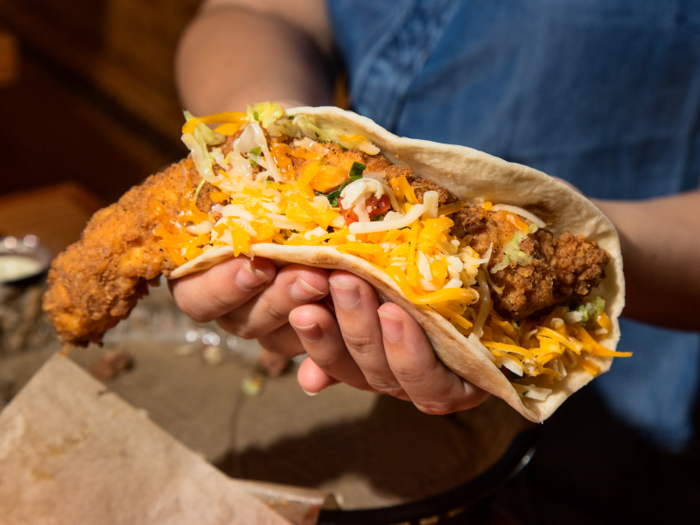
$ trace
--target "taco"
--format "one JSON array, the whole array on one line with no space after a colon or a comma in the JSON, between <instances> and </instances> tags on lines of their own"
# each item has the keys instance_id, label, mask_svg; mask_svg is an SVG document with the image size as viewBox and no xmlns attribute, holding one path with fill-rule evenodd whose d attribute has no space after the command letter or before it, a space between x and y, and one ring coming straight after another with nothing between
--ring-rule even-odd
<instances>
[{"instance_id":1,"label":"taco","mask_svg":"<svg viewBox=\"0 0 700 525\"><path fill-rule=\"evenodd\" d=\"M64 342L81 345L101 341L105 331L126 316L147 289L147 283L163 274L173 279L206 269L227 258L241 255L266 257L280 264L297 263L352 272L372 283L382 300L400 304L423 326L439 358L455 373L502 399L531 421L542 422L570 395L610 367L613 358L631 355L614 351L619 338L618 318L624 304L624 283L618 235L610 221L592 203L562 183L538 171L464 147L397 137L368 119L336 108L297 108L285 111L277 105L265 103L249 108L248 113L225 113L199 118L188 115L182 136L192 155L128 192L118 203L97 213L78 242L55 260L44 305Z\"/></svg>"}]
</instances>

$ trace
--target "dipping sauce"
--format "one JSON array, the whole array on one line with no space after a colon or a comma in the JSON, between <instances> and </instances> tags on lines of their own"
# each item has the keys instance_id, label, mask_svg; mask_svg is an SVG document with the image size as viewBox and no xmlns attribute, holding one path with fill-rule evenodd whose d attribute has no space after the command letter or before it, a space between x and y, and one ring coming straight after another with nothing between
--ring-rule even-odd
<instances>
[{"instance_id":1,"label":"dipping sauce","mask_svg":"<svg viewBox=\"0 0 700 525\"><path fill-rule=\"evenodd\" d=\"M42 264L34 258L15 254L9 254L5 255L0 255L0 282L7 282L16 281L42 272Z\"/></svg>"}]
</instances>

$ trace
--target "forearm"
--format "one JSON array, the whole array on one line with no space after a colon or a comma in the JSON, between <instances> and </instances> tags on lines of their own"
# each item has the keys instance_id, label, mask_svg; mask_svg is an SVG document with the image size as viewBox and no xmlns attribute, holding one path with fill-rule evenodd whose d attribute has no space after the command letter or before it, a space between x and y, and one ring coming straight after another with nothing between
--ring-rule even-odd
<instances>
[{"instance_id":1,"label":"forearm","mask_svg":"<svg viewBox=\"0 0 700 525\"><path fill-rule=\"evenodd\" d=\"M245 110L247 104L263 101L287 101L313 105L323 105L331 103L331 82L325 59L312 38L298 27L278 17L236 6L223 4L206 6L190 25L182 37L176 59L176 76L182 102L185 108L198 115L230 110Z\"/></svg>"},{"instance_id":2,"label":"forearm","mask_svg":"<svg viewBox=\"0 0 700 525\"><path fill-rule=\"evenodd\" d=\"M610 217L620 233L627 290L627 305L624 311L624 316L673 328L700 330L700 316L697 309L700 304L700 243L697 238L700 227L700 191L693 191L681 195L642 201L596 201L597 205Z\"/></svg>"}]
</instances>

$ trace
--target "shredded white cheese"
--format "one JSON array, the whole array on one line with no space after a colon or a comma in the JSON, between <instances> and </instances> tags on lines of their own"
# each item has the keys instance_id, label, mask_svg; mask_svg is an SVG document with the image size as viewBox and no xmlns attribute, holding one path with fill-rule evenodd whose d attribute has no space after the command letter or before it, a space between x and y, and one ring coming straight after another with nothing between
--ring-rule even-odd
<instances>
[{"instance_id":1,"label":"shredded white cheese","mask_svg":"<svg viewBox=\"0 0 700 525\"><path fill-rule=\"evenodd\" d=\"M307 240L309 240L313 238L322 236L327 234L327 231L320 227L315 228L315 229L305 233L303 237Z\"/></svg>"},{"instance_id":2,"label":"shredded white cheese","mask_svg":"<svg viewBox=\"0 0 700 525\"><path fill-rule=\"evenodd\" d=\"M464 267L464 265L462 261L459 257L455 256L450 256L446 258L448 264L451 269L458 273L462 271Z\"/></svg>"},{"instance_id":3,"label":"shredded white cheese","mask_svg":"<svg viewBox=\"0 0 700 525\"><path fill-rule=\"evenodd\" d=\"M252 213L246 210L240 205L233 204L229 204L224 207L221 212L224 217L233 217L245 219L249 221L255 219Z\"/></svg>"},{"instance_id":4,"label":"shredded white cheese","mask_svg":"<svg viewBox=\"0 0 700 525\"><path fill-rule=\"evenodd\" d=\"M569 323L578 323L582 321L582 313L579 311L574 311L571 311L564 314L564 320Z\"/></svg>"},{"instance_id":5,"label":"shredded white cheese","mask_svg":"<svg viewBox=\"0 0 700 525\"><path fill-rule=\"evenodd\" d=\"M419 271L425 280L432 282L433 278L430 268L430 264L424 252L418 249L417 254L418 255L417 262Z\"/></svg>"},{"instance_id":6,"label":"shredded white cheese","mask_svg":"<svg viewBox=\"0 0 700 525\"><path fill-rule=\"evenodd\" d=\"M430 281L429 281L425 279L420 279L419 282L420 286L424 291L429 292L433 292L438 290L438 287Z\"/></svg>"},{"instance_id":7,"label":"shredded white cheese","mask_svg":"<svg viewBox=\"0 0 700 525\"><path fill-rule=\"evenodd\" d=\"M298 147L302 147L320 156L320 157L324 157L330 150L319 143L315 141L310 138L305 136L304 138L294 140L294 145Z\"/></svg>"},{"instance_id":8,"label":"shredded white cheese","mask_svg":"<svg viewBox=\"0 0 700 525\"><path fill-rule=\"evenodd\" d=\"M514 383L511 383L516 392L521 395L525 397L537 400L542 401L546 400L548 396L552 393L551 389L544 388L528 385L522 385Z\"/></svg>"},{"instance_id":9,"label":"shredded white cheese","mask_svg":"<svg viewBox=\"0 0 700 525\"><path fill-rule=\"evenodd\" d=\"M289 219L285 216L271 213L267 213L266 216L272 220L273 224L276 228L285 229L295 230L300 231L306 230L306 225L303 223L295 221Z\"/></svg>"},{"instance_id":10,"label":"shredded white cheese","mask_svg":"<svg viewBox=\"0 0 700 525\"><path fill-rule=\"evenodd\" d=\"M438 192L434 191L428 191L423 194L423 204L426 208L426 212L424 214L425 218L438 218L438 210L439 196Z\"/></svg>"},{"instance_id":11,"label":"shredded white cheese","mask_svg":"<svg viewBox=\"0 0 700 525\"><path fill-rule=\"evenodd\" d=\"M501 364L510 371L519 377L523 377L523 367L521 363L517 360L511 357L504 355L500 356Z\"/></svg>"},{"instance_id":12,"label":"shredded white cheese","mask_svg":"<svg viewBox=\"0 0 700 525\"><path fill-rule=\"evenodd\" d=\"M501 204L497 204L492 206L492 211L506 211L526 218L536 225L541 228L546 228L546 223L538 217L532 213L524 209L517 206Z\"/></svg>"},{"instance_id":13,"label":"shredded white cheese","mask_svg":"<svg viewBox=\"0 0 700 525\"><path fill-rule=\"evenodd\" d=\"M354 206L356 206L360 199L364 199L368 196L374 194L375 198L379 199L384 193L384 187L379 181L368 178L361 178L347 185L342 191L340 195L343 208L348 209Z\"/></svg>"},{"instance_id":14,"label":"shredded white cheese","mask_svg":"<svg viewBox=\"0 0 700 525\"><path fill-rule=\"evenodd\" d=\"M425 207L421 204L417 204L405 215L400 219L388 220L386 219L382 221L363 223L357 222L350 224L349 229L352 234L371 233L403 228L411 225L414 221L420 217L425 210Z\"/></svg>"},{"instance_id":15,"label":"shredded white cheese","mask_svg":"<svg viewBox=\"0 0 700 525\"><path fill-rule=\"evenodd\" d=\"M342 215L339 215L335 217L334 218L330 225L336 228L343 228L345 225L345 221Z\"/></svg>"},{"instance_id":16,"label":"shredded white cheese","mask_svg":"<svg viewBox=\"0 0 700 525\"><path fill-rule=\"evenodd\" d=\"M473 328L473 334L480 338L483 334L483 328L489 312L491 308L492 301L487 281L484 275L484 271L480 270L477 275L477 280L479 284L479 290L482 300L481 307Z\"/></svg>"},{"instance_id":17,"label":"shredded white cheese","mask_svg":"<svg viewBox=\"0 0 700 525\"><path fill-rule=\"evenodd\" d=\"M200 234L210 233L213 227L213 222L204 220L200 223L195 225L193 224L186 227L187 231L195 235Z\"/></svg>"},{"instance_id":18,"label":"shredded white cheese","mask_svg":"<svg viewBox=\"0 0 700 525\"><path fill-rule=\"evenodd\" d=\"M388 211L384 218L384 221L391 221L399 219L404 217L404 214L395 212L393 211Z\"/></svg>"},{"instance_id":19,"label":"shredded white cheese","mask_svg":"<svg viewBox=\"0 0 700 525\"><path fill-rule=\"evenodd\" d=\"M257 235L255 229L253 229L249 222L249 221L242 219L234 219L233 223L244 229L249 235L253 236Z\"/></svg>"},{"instance_id":20,"label":"shredded white cheese","mask_svg":"<svg viewBox=\"0 0 700 525\"><path fill-rule=\"evenodd\" d=\"M550 327L555 330L565 325L564 320L560 318L556 317L551 319L550 323Z\"/></svg>"},{"instance_id":21,"label":"shredded white cheese","mask_svg":"<svg viewBox=\"0 0 700 525\"><path fill-rule=\"evenodd\" d=\"M479 350L492 362L496 363L496 357L483 345L478 337L473 333L468 336L467 340L475 347Z\"/></svg>"},{"instance_id":22,"label":"shredded white cheese","mask_svg":"<svg viewBox=\"0 0 700 525\"><path fill-rule=\"evenodd\" d=\"M268 166L269 171L272 173L273 177L276 182L282 182L284 179L279 171L267 145L267 141L261 128L257 122L253 122L248 125L254 130L256 143L260 147Z\"/></svg>"},{"instance_id":23,"label":"shredded white cheese","mask_svg":"<svg viewBox=\"0 0 700 525\"><path fill-rule=\"evenodd\" d=\"M369 211L372 211L367 207L366 202L365 195L363 194L356 199L355 204L353 210L358 219L362 223L366 223L370 222Z\"/></svg>"},{"instance_id":24,"label":"shredded white cheese","mask_svg":"<svg viewBox=\"0 0 700 525\"><path fill-rule=\"evenodd\" d=\"M443 288L443 289L456 288L461 288L463 284L462 280L458 278L452 278Z\"/></svg>"}]
</instances>

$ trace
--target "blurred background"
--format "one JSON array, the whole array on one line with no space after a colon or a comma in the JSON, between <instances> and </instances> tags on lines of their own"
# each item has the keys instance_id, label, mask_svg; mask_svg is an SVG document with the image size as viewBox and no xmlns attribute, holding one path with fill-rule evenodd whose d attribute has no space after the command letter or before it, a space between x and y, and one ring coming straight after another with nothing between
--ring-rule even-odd
<instances>
[{"instance_id":1,"label":"blurred background","mask_svg":"<svg viewBox=\"0 0 700 525\"><path fill-rule=\"evenodd\" d=\"M187 152L178 140L183 115L177 99L173 77L173 57L179 35L200 4L200 0L155 0L144 2L132 0L0 0L0 114L5 122L0 135L3 162L0 195L73 181L96 198L106 202L114 201L129 187L166 164L182 157Z\"/></svg>"},{"instance_id":2,"label":"blurred background","mask_svg":"<svg viewBox=\"0 0 700 525\"><path fill-rule=\"evenodd\" d=\"M117 200L128 188L188 153L178 138L183 119L173 80L173 58L179 35L198 7L202 0L151 1L125 0L0 0L0 111L4 124L0 130L0 236L36 234L54 255L77 239L88 218L99 208Z\"/></svg>"}]
</instances>

